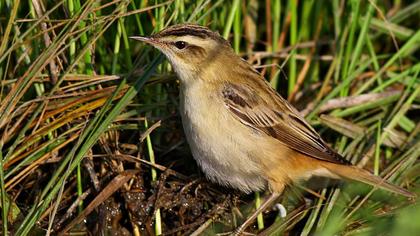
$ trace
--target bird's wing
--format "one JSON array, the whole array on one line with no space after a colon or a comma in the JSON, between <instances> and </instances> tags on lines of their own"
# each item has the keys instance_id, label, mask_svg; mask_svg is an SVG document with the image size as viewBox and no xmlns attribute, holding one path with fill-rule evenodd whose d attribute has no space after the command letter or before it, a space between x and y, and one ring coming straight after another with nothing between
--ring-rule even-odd
<instances>
[{"instance_id":1,"label":"bird's wing","mask_svg":"<svg viewBox=\"0 0 420 236\"><path fill-rule=\"evenodd\" d=\"M321 138L318 134L298 113L288 102L279 95L267 84L262 85L264 91L260 91L247 85L227 83L223 88L222 93L224 99L225 105L235 118L245 125L253 129L264 133L278 140L290 148L311 157L325 161L342 164L350 164L347 160L330 148Z\"/></svg>"}]
</instances>

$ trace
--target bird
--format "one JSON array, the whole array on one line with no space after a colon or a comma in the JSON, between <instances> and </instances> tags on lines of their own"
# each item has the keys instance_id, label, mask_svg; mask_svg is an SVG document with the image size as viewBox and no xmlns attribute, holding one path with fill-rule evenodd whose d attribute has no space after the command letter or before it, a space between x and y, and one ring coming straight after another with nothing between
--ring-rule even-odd
<instances>
[{"instance_id":1,"label":"bird","mask_svg":"<svg viewBox=\"0 0 420 236\"><path fill-rule=\"evenodd\" d=\"M221 185L235 188L247 193L268 189L273 194L235 231L238 235L243 231L255 220L256 216L279 197L287 185L314 176L351 179L409 197L414 197L414 194L354 165L330 147L290 103L274 90L263 76L246 61L236 54L228 41L207 27L189 23L170 26L151 36L134 36L129 38L151 45L166 56L180 81L180 113L186 138L194 158L208 179Z\"/></svg>"}]
</instances>

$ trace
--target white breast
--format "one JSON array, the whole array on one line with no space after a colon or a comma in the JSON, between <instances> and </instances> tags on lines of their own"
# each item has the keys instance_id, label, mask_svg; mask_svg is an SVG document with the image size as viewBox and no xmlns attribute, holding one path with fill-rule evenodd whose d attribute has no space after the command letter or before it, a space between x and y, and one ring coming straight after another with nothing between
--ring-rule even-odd
<instances>
[{"instance_id":1,"label":"white breast","mask_svg":"<svg viewBox=\"0 0 420 236\"><path fill-rule=\"evenodd\" d=\"M240 123L229 114L223 103L221 96L213 96L205 95L200 91L204 88L199 80L181 88L181 105L180 109L184 130L193 155L201 167L208 178L221 184L234 187L246 192L254 191L263 189L266 184L266 180L262 177L260 165L252 156L255 155L255 146L250 145L250 137L245 137L248 135L238 134L238 126L244 127Z\"/></svg>"}]
</instances>

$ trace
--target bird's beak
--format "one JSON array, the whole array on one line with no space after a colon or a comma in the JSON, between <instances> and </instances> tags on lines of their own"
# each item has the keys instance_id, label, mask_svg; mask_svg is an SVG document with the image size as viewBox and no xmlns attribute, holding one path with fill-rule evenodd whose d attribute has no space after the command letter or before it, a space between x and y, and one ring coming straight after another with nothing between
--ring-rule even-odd
<instances>
[{"instance_id":1,"label":"bird's beak","mask_svg":"<svg viewBox=\"0 0 420 236\"><path fill-rule=\"evenodd\" d=\"M128 38L136 40L143 42L144 42L151 45L155 45L159 42L157 40L151 37L134 36Z\"/></svg>"}]
</instances>

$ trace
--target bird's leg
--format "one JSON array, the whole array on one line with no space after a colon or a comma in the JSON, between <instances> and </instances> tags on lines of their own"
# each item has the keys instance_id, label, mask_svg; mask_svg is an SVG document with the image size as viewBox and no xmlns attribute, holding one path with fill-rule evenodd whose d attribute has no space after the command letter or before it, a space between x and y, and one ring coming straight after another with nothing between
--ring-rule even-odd
<instances>
[{"instance_id":1,"label":"bird's leg","mask_svg":"<svg viewBox=\"0 0 420 236\"><path fill-rule=\"evenodd\" d=\"M256 211L254 211L252 215L249 217L247 219L243 224L236 229L233 235L241 235L248 226L250 226L260 213L264 211L268 207L282 194L280 193L272 193Z\"/></svg>"}]
</instances>

